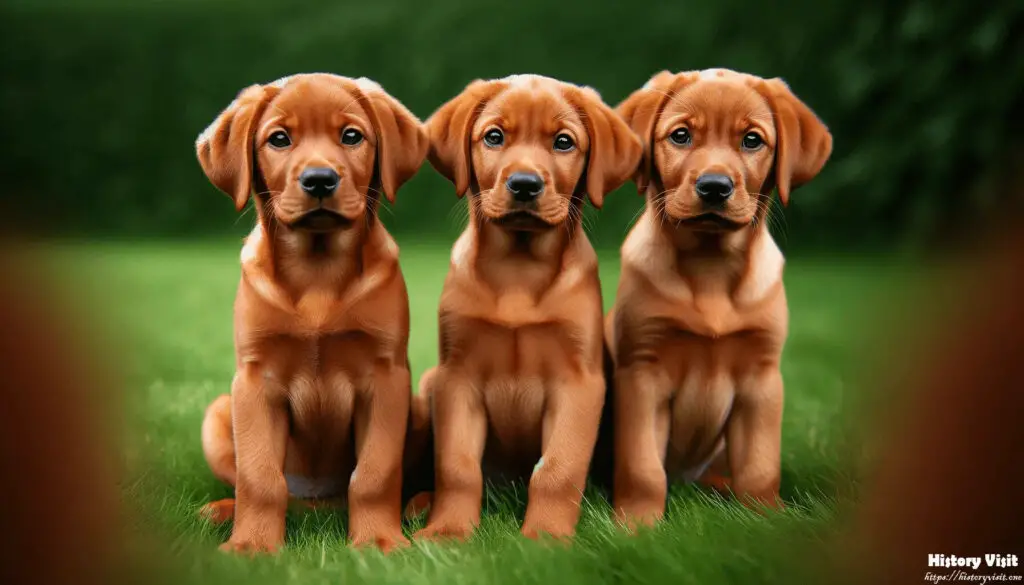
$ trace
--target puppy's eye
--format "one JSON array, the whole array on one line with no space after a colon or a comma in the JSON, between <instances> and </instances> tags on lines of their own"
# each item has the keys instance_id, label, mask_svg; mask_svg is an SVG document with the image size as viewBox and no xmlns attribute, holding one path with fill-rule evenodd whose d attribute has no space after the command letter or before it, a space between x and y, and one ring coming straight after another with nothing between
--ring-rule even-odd
<instances>
[{"instance_id":1,"label":"puppy's eye","mask_svg":"<svg viewBox=\"0 0 1024 585\"><path fill-rule=\"evenodd\" d=\"M360 144L364 138L363 134L358 130L354 128L348 128L343 130L341 136L341 142L346 145L353 146Z\"/></svg>"},{"instance_id":2,"label":"puppy's eye","mask_svg":"<svg viewBox=\"0 0 1024 585\"><path fill-rule=\"evenodd\" d=\"M564 133L557 135L554 141L554 150L562 152L567 152L572 151L575 147L575 143L572 138L572 137L567 134Z\"/></svg>"},{"instance_id":3,"label":"puppy's eye","mask_svg":"<svg viewBox=\"0 0 1024 585\"><path fill-rule=\"evenodd\" d=\"M744 149L749 150L756 150L763 146L764 142L760 135L754 132L748 132L743 138L741 142Z\"/></svg>"},{"instance_id":4,"label":"puppy's eye","mask_svg":"<svg viewBox=\"0 0 1024 585\"><path fill-rule=\"evenodd\" d=\"M501 146L504 141L504 136L501 130L497 129L491 129L486 132L483 138L485 144L493 148Z\"/></svg>"},{"instance_id":5,"label":"puppy's eye","mask_svg":"<svg viewBox=\"0 0 1024 585\"><path fill-rule=\"evenodd\" d=\"M672 143L681 146L688 146L692 141L692 137L686 128L678 128L670 133L669 138Z\"/></svg>"},{"instance_id":6,"label":"puppy's eye","mask_svg":"<svg viewBox=\"0 0 1024 585\"><path fill-rule=\"evenodd\" d=\"M285 148L291 145L291 140L287 133L283 131L274 131L268 138L268 142L272 147L280 149Z\"/></svg>"}]
</instances>

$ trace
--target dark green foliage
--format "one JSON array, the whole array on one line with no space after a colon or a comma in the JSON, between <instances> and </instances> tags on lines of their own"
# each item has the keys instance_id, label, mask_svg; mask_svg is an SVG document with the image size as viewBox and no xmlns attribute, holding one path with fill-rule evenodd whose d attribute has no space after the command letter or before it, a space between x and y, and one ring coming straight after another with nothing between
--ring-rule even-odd
<instances>
[{"instance_id":1,"label":"dark green foliage","mask_svg":"<svg viewBox=\"0 0 1024 585\"><path fill-rule=\"evenodd\" d=\"M796 195L781 224L783 244L854 246L925 241L943 236L948 227L1006 209L1011 195L1003 190L1012 161L1020 162L1024 76L1024 5L1018 0L991 0L983 3L790 1L784 4L743 2L596 2L588 0L494 2L482 0L282 2L255 0L94 1L8 0L2 14L5 32L0 38L4 127L4 199L45 211L52 228L89 234L150 235L244 233L252 217L236 221L230 201L206 182L194 158L193 139L244 86L295 72L324 71L375 78L423 119L473 79L531 71L593 86L613 105L661 69L680 70L722 66L782 78L831 126L837 148L823 175ZM427 165L401 193L393 214L384 219L396 234L452 234L460 226L452 187ZM589 224L598 243L615 247L641 202L628 183Z\"/></svg>"}]
</instances>

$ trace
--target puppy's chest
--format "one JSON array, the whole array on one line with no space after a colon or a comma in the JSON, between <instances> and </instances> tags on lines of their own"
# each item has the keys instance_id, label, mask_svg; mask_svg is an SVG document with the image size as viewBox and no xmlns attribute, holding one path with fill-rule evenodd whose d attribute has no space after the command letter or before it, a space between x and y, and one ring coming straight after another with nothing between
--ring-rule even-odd
<instances>
[{"instance_id":1,"label":"puppy's chest","mask_svg":"<svg viewBox=\"0 0 1024 585\"><path fill-rule=\"evenodd\" d=\"M448 348L442 360L445 367L456 368L468 375L484 406L488 421L488 446L485 464L502 468L507 465L513 466L499 473L518 473L516 465L528 459L534 465L540 447L545 399L550 393L559 390L557 386L573 376L582 360L582 343L565 324L549 323L511 328L489 323L456 319L443 328L447 335Z\"/></svg>"},{"instance_id":2,"label":"puppy's chest","mask_svg":"<svg viewBox=\"0 0 1024 585\"><path fill-rule=\"evenodd\" d=\"M250 317L251 326L262 330L298 336L320 336L334 334L358 326L356 315L345 299L341 298L333 291L322 289L311 289L294 298L289 298L278 305L263 306Z\"/></svg>"},{"instance_id":3,"label":"puppy's chest","mask_svg":"<svg viewBox=\"0 0 1024 585\"><path fill-rule=\"evenodd\" d=\"M582 328L566 322L552 321L510 326L472 317L442 313L440 348L442 363L451 364L474 373L481 385L494 380L516 380L524 378L545 379L578 366L589 348Z\"/></svg>"},{"instance_id":4,"label":"puppy's chest","mask_svg":"<svg viewBox=\"0 0 1024 585\"><path fill-rule=\"evenodd\" d=\"M362 331L355 330L322 335L294 336L284 334L272 334L248 339L238 346L241 362L254 364L260 369L270 395L279 394L287 400L296 418L302 418L322 410L330 410L351 399L350 395L367 385L375 359L380 353L379 340Z\"/></svg>"},{"instance_id":5,"label":"puppy's chest","mask_svg":"<svg viewBox=\"0 0 1024 585\"><path fill-rule=\"evenodd\" d=\"M683 311L675 311L632 317L624 322L617 350L621 361L654 360L666 369L678 388L692 377L740 378L770 363L777 363L781 356L785 335L784 329L774 326L772 321L759 318L753 319L721 307L723 314L716 313L711 317L693 308Z\"/></svg>"}]
</instances>

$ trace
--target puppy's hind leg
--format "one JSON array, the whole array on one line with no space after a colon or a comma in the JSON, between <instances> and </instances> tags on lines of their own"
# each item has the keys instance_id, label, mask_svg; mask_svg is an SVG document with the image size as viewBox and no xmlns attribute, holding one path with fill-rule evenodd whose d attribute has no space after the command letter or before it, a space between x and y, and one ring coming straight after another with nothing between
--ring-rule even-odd
<instances>
[{"instance_id":1,"label":"puppy's hind leg","mask_svg":"<svg viewBox=\"0 0 1024 585\"><path fill-rule=\"evenodd\" d=\"M231 486L235 486L236 469L235 452L232 429L231 406L231 397L227 393L216 398L206 410L201 430L202 444L205 458L214 476ZM199 515L214 523L219 524L230 520L234 513L234 498L227 498L206 504L199 510Z\"/></svg>"}]
</instances>

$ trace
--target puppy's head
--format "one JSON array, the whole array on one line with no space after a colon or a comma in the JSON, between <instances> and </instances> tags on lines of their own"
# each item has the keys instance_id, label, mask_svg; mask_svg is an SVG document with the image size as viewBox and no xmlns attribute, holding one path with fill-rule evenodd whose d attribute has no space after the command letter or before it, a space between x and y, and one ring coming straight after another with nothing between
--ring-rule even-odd
<instances>
[{"instance_id":1,"label":"puppy's head","mask_svg":"<svg viewBox=\"0 0 1024 585\"><path fill-rule=\"evenodd\" d=\"M415 174L425 157L429 143L418 119L374 82L364 79L351 79L328 74L306 74L289 77L270 84L250 86L197 138L196 147L200 163L210 182L233 198L237 209L241 210L255 190L260 221L274 221L290 229L320 232L345 228L366 215L368 205L375 205L381 192L393 203L398 188Z\"/></svg>"},{"instance_id":2,"label":"puppy's head","mask_svg":"<svg viewBox=\"0 0 1024 585\"><path fill-rule=\"evenodd\" d=\"M475 207L484 219L514 230L538 230L560 225L580 206L584 192L596 207L601 207L605 194L625 183L637 166L642 146L625 123L605 104L594 90L535 75L518 75L499 80L473 82L459 95L441 107L426 123L431 143L429 158L434 167L453 182L460 197L471 189Z\"/></svg>"},{"instance_id":3,"label":"puppy's head","mask_svg":"<svg viewBox=\"0 0 1024 585\"><path fill-rule=\"evenodd\" d=\"M767 211L771 189L777 187L781 201L787 205L791 191L816 177L832 152L832 136L818 117L794 95L781 79L766 79L722 69L713 69L700 72L659 73L616 108L644 143L644 158L635 177L641 195L648 192L669 220L701 230L725 230L742 228Z\"/></svg>"}]
</instances>

